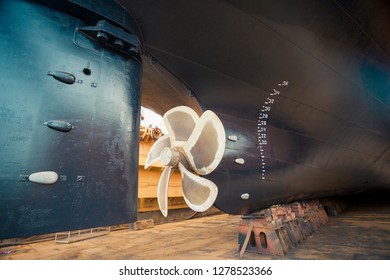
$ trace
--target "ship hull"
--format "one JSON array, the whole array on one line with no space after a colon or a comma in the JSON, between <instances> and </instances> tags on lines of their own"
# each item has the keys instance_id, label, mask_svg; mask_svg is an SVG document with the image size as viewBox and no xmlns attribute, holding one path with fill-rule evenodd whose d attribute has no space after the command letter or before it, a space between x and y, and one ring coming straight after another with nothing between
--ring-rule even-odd
<instances>
[{"instance_id":1,"label":"ship hull","mask_svg":"<svg viewBox=\"0 0 390 280\"><path fill-rule=\"evenodd\" d=\"M214 111L222 121L227 135L225 154L219 166L206 177L218 185L218 195L215 205L226 213L247 214L274 204L390 188L390 48L389 5L384 1L174 1L118 0L120 6L110 1L21 1L1 0L0 5L1 122L0 153L0 238L14 237L132 222L137 218L140 92L142 78L144 93L144 105L162 114L177 105L189 105L199 111L208 109ZM143 72L137 48L126 48L127 53L103 42L116 36L133 43L132 33L141 40L147 70ZM59 177L49 184L35 181L40 172L53 172ZM107 20L108 39L101 34L91 38L99 20ZM166 78L162 67L181 81L180 85ZM169 84L166 88L155 87L157 82Z\"/></svg>"},{"instance_id":2,"label":"ship hull","mask_svg":"<svg viewBox=\"0 0 390 280\"><path fill-rule=\"evenodd\" d=\"M207 177L218 185L219 192L216 204L223 211L234 214L252 212L270 205L298 200L390 188L390 68L388 31L389 5L383 1L216 1L151 1L119 0L138 21L143 34L144 46L155 62L161 64L187 85L202 108L213 110L222 120L228 136L237 136L237 142L228 140L224 157L219 167ZM161 105L165 99L161 94L157 97ZM243 159L245 164L237 164L235 159ZM159 110L154 104L143 104Z\"/></svg>"},{"instance_id":3,"label":"ship hull","mask_svg":"<svg viewBox=\"0 0 390 280\"><path fill-rule=\"evenodd\" d=\"M92 23L33 1L4 1L0 2L0 120L0 239L7 238L133 222L137 217L138 163L141 65L139 61L100 44L79 32L78 28ZM37 182L31 174L50 171L59 177L53 182ZM88 12L84 15L88 20Z\"/></svg>"}]
</instances>

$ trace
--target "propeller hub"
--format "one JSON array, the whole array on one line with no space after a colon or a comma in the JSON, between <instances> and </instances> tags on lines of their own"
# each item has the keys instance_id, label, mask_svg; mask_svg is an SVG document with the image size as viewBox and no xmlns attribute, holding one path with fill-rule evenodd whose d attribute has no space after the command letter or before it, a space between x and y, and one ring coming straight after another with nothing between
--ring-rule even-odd
<instances>
[{"instance_id":1,"label":"propeller hub","mask_svg":"<svg viewBox=\"0 0 390 280\"><path fill-rule=\"evenodd\" d=\"M160 154L160 159L161 163L165 166L173 167L177 165L179 163L180 159L180 154L178 150L174 148L164 147L166 148L163 148Z\"/></svg>"}]
</instances>

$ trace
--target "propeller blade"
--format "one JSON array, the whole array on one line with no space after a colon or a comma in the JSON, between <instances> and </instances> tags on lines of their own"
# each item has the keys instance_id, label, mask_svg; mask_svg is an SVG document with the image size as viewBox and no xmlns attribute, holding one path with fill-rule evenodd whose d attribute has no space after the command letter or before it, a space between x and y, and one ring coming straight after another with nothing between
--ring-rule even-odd
<instances>
[{"instance_id":1,"label":"propeller blade","mask_svg":"<svg viewBox=\"0 0 390 280\"><path fill-rule=\"evenodd\" d=\"M182 147L191 135L194 128L199 119L199 117L196 112L192 109L186 106L180 106L173 108L165 113L163 117L163 120L171 140L171 147Z\"/></svg>"},{"instance_id":2,"label":"propeller blade","mask_svg":"<svg viewBox=\"0 0 390 280\"><path fill-rule=\"evenodd\" d=\"M226 138L225 140L225 131L222 123L216 114L211 111L205 111L202 115L190 137L183 147L183 151L187 160L196 173L202 175L206 175L212 172L219 164L224 154Z\"/></svg>"},{"instance_id":3,"label":"propeller blade","mask_svg":"<svg viewBox=\"0 0 390 280\"><path fill-rule=\"evenodd\" d=\"M210 208L213 204L216 198L218 193L218 189L216 185L211 181L193 174L189 171L179 162L179 170L181 171L183 196L188 206L193 210L199 212L203 212Z\"/></svg>"},{"instance_id":4,"label":"propeller blade","mask_svg":"<svg viewBox=\"0 0 390 280\"><path fill-rule=\"evenodd\" d=\"M150 150L146 159L144 167L146 169L154 163L160 160L160 154L162 150L166 147L170 147L171 146L170 139L169 135L165 135L161 137L160 137L153 145Z\"/></svg>"},{"instance_id":5,"label":"propeller blade","mask_svg":"<svg viewBox=\"0 0 390 280\"><path fill-rule=\"evenodd\" d=\"M158 184L157 195L158 203L160 210L164 217L167 217L168 213L168 188L170 177L172 173L173 169L169 167L165 167L160 177Z\"/></svg>"}]
</instances>

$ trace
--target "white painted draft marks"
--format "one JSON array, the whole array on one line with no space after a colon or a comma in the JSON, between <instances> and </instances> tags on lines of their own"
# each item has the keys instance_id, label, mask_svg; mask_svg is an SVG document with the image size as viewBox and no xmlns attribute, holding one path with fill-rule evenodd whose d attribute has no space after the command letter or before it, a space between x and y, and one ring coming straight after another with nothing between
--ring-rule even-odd
<instances>
[{"instance_id":1,"label":"white painted draft marks","mask_svg":"<svg viewBox=\"0 0 390 280\"><path fill-rule=\"evenodd\" d=\"M266 164L265 147L269 144L268 131L268 124L270 115L278 97L281 93L283 87L287 87L289 85L289 81L283 81L280 83L278 83L277 88L274 88L269 94L269 95L264 102L261 108L258 120L257 128L258 146L260 153L261 164L260 169L261 179L266 181L266 176L267 168Z\"/></svg>"}]
</instances>

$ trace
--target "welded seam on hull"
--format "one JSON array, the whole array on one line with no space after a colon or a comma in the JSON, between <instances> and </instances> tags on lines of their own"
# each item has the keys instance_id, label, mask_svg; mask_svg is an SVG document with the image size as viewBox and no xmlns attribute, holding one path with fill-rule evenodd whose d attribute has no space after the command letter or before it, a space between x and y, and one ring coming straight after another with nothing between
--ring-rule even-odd
<instances>
[{"instance_id":1,"label":"welded seam on hull","mask_svg":"<svg viewBox=\"0 0 390 280\"><path fill-rule=\"evenodd\" d=\"M272 89L270 90L263 89L250 84L231 76L204 65L198 63L189 59L181 57L170 52L165 51L147 44L148 48L149 48L173 57L186 62L197 66L201 68L206 69L219 75L227 78L232 80L236 82L247 86L262 94L266 97L272 92ZM320 112L336 120L341 121L347 124L352 127L357 127L362 129L366 129L370 127L365 127L356 122L357 123L339 117L319 108L313 106L309 104L302 102L299 100L291 98L285 95L280 95L279 97L296 103L307 107ZM384 138L387 139L385 136L372 130L372 133ZM199 105L204 106L203 103Z\"/></svg>"},{"instance_id":2,"label":"welded seam on hull","mask_svg":"<svg viewBox=\"0 0 390 280\"><path fill-rule=\"evenodd\" d=\"M300 46L296 43L278 31L267 24L255 15L252 14L247 12L228 0L226 1L245 14L251 17L284 39L311 57L316 60L330 70L334 72L345 80L361 89L364 94L378 102L383 105L388 109L390 110L390 105L387 104L382 101L369 92L362 88L352 80L349 79L335 69L330 66L317 57L313 55L307 50ZM359 29L361 29L364 34L368 33L364 32L356 21L353 22L357 24ZM346 13L347 16L353 19L353 18ZM371 39L370 35L368 37ZM377 45L375 41L373 42Z\"/></svg>"},{"instance_id":3,"label":"welded seam on hull","mask_svg":"<svg viewBox=\"0 0 390 280\"><path fill-rule=\"evenodd\" d=\"M338 6L341 11L354 22L363 33L373 42L375 46L386 54L390 59L390 54L385 50L387 49L382 48L376 41L362 26L353 16L349 13L335 0L330 0L337 6Z\"/></svg>"}]
</instances>

